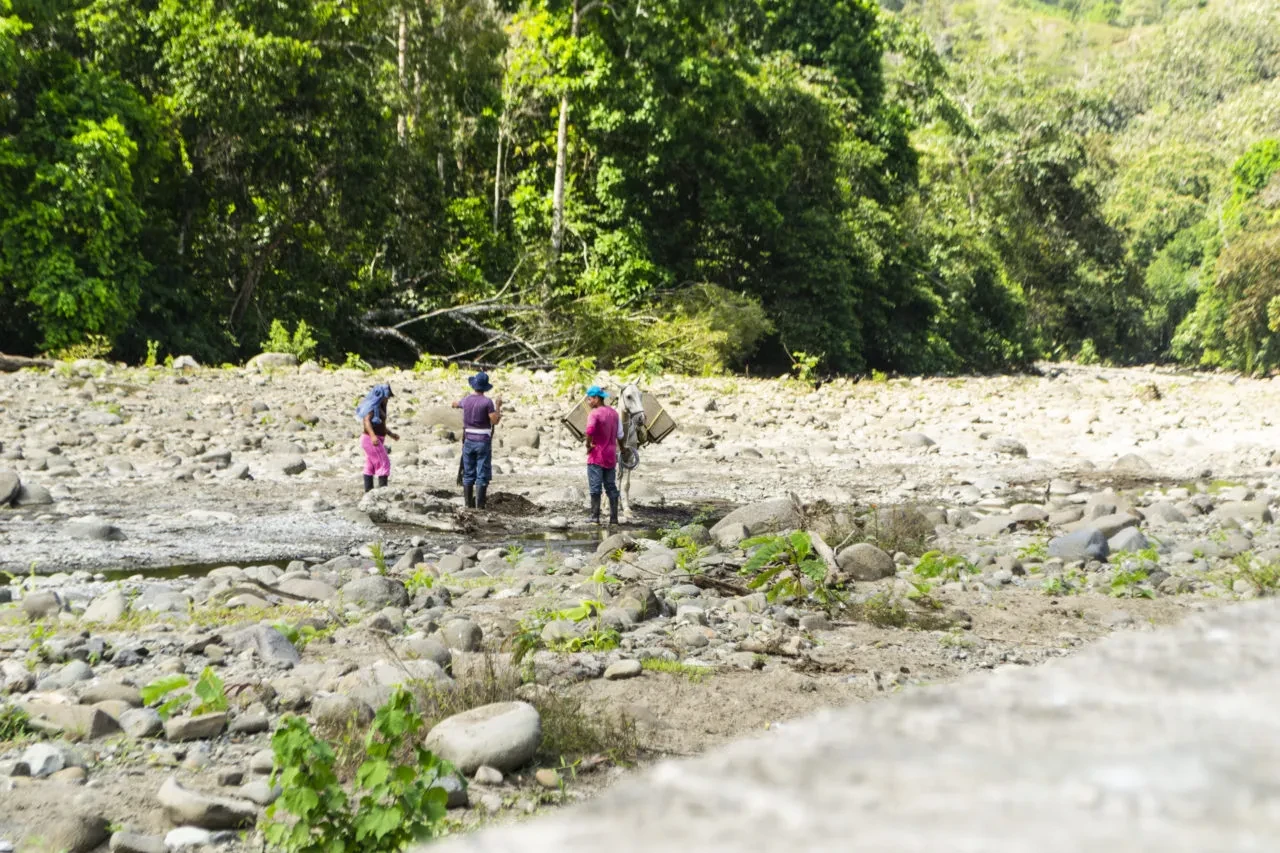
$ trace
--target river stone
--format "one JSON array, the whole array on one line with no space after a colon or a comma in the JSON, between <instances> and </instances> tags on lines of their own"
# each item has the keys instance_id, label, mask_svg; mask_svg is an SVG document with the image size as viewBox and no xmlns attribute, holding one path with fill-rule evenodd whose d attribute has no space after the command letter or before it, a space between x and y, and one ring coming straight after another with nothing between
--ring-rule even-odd
<instances>
[{"instance_id":1,"label":"river stone","mask_svg":"<svg viewBox=\"0 0 1280 853\"><path fill-rule=\"evenodd\" d=\"M604 674L605 680L620 680L632 678L641 674L642 670L642 665L640 661L636 660L622 660L614 663L607 667Z\"/></svg>"},{"instance_id":2,"label":"river stone","mask_svg":"<svg viewBox=\"0 0 1280 853\"><path fill-rule=\"evenodd\" d=\"M1143 511L1147 519L1168 524L1185 524L1187 520L1186 516L1179 509L1169 502L1161 501L1146 507Z\"/></svg>"},{"instance_id":3,"label":"river stone","mask_svg":"<svg viewBox=\"0 0 1280 853\"><path fill-rule=\"evenodd\" d=\"M1124 512L1119 512L1097 518L1088 522L1086 527L1081 529L1095 529L1100 531L1104 537L1110 539L1126 528L1137 526L1140 520L1138 517Z\"/></svg>"},{"instance_id":4,"label":"river stone","mask_svg":"<svg viewBox=\"0 0 1280 853\"><path fill-rule=\"evenodd\" d=\"M448 623L441 631L444 640L450 650L461 652L473 652L479 650L483 636L483 633L479 626L469 620L458 619Z\"/></svg>"},{"instance_id":5,"label":"river stone","mask_svg":"<svg viewBox=\"0 0 1280 853\"><path fill-rule=\"evenodd\" d=\"M116 832L111 836L109 847L110 853L166 853L165 838L128 832Z\"/></svg>"},{"instance_id":6,"label":"river stone","mask_svg":"<svg viewBox=\"0 0 1280 853\"><path fill-rule=\"evenodd\" d=\"M280 369L297 367L299 363L297 356L291 353L265 352L254 357L247 363L247 367L261 370Z\"/></svg>"},{"instance_id":7,"label":"river stone","mask_svg":"<svg viewBox=\"0 0 1280 853\"><path fill-rule=\"evenodd\" d=\"M44 849L61 853L87 853L108 840L110 833L108 821L100 815L84 813L62 814L42 835L40 848L33 847L30 849Z\"/></svg>"},{"instance_id":8,"label":"river stone","mask_svg":"<svg viewBox=\"0 0 1280 853\"><path fill-rule=\"evenodd\" d=\"M989 537L998 536L1008 532L1016 527L1018 522L1014 516L1001 514L982 518L973 524L968 526L964 530L965 534L976 537Z\"/></svg>"},{"instance_id":9,"label":"river stone","mask_svg":"<svg viewBox=\"0 0 1280 853\"><path fill-rule=\"evenodd\" d=\"M901 433L898 437L899 442L906 447L920 449L935 446L935 441L927 435L916 432Z\"/></svg>"},{"instance_id":10,"label":"river stone","mask_svg":"<svg viewBox=\"0 0 1280 853\"><path fill-rule=\"evenodd\" d=\"M1105 560L1110 553L1107 538L1101 531L1093 528L1088 528L1063 535L1050 540L1047 549L1048 556L1068 560Z\"/></svg>"},{"instance_id":11,"label":"river stone","mask_svg":"<svg viewBox=\"0 0 1280 853\"><path fill-rule=\"evenodd\" d=\"M368 704L354 697L335 693L315 694L312 700L311 713L317 723L334 730L343 731L353 719L360 725L367 725L374 718L374 711Z\"/></svg>"},{"instance_id":12,"label":"river stone","mask_svg":"<svg viewBox=\"0 0 1280 853\"><path fill-rule=\"evenodd\" d=\"M1127 527L1108 539L1108 545L1110 553L1123 552L1138 552L1146 549L1150 546L1147 539L1136 527Z\"/></svg>"},{"instance_id":13,"label":"river stone","mask_svg":"<svg viewBox=\"0 0 1280 853\"><path fill-rule=\"evenodd\" d=\"M301 663L301 655L289 640L275 628L263 625L257 625L247 630L243 636L243 640L252 647L259 658L265 662L278 666L291 667Z\"/></svg>"},{"instance_id":14,"label":"river stone","mask_svg":"<svg viewBox=\"0 0 1280 853\"><path fill-rule=\"evenodd\" d=\"M482 764L506 772L520 768L532 760L540 744L542 735L540 715L535 707L525 702L507 702L482 706L445 719L430 730L423 744L438 756L449 761L464 775L472 775Z\"/></svg>"},{"instance_id":15,"label":"river stone","mask_svg":"<svg viewBox=\"0 0 1280 853\"><path fill-rule=\"evenodd\" d=\"M896 567L892 557L878 547L869 543L857 543L842 550L836 560L841 569L856 580L873 581L895 575Z\"/></svg>"},{"instance_id":16,"label":"river stone","mask_svg":"<svg viewBox=\"0 0 1280 853\"><path fill-rule=\"evenodd\" d=\"M48 505L54 503L53 498L49 490L37 484L31 483L23 483L12 501L14 506L21 507Z\"/></svg>"},{"instance_id":17,"label":"river stone","mask_svg":"<svg viewBox=\"0 0 1280 853\"><path fill-rule=\"evenodd\" d=\"M21 488L21 482L17 474L11 471L5 470L0 470L0 506L6 506L15 499Z\"/></svg>"},{"instance_id":18,"label":"river stone","mask_svg":"<svg viewBox=\"0 0 1280 853\"><path fill-rule=\"evenodd\" d=\"M1111 467L1111 472L1137 478L1151 478L1155 476L1155 470L1147 460L1136 454L1128 454L1119 458Z\"/></svg>"},{"instance_id":19,"label":"river stone","mask_svg":"<svg viewBox=\"0 0 1280 853\"><path fill-rule=\"evenodd\" d=\"M368 576L351 581L341 588L340 593L344 602L355 604L370 610L379 610L387 606L406 607L409 603L409 597L404 585L399 581L384 576Z\"/></svg>"},{"instance_id":20,"label":"river stone","mask_svg":"<svg viewBox=\"0 0 1280 853\"><path fill-rule=\"evenodd\" d=\"M158 799L168 818L175 826L190 825L208 829L232 829L250 826L257 820L258 808L252 802L231 798L210 796L182 787L171 775L159 790Z\"/></svg>"},{"instance_id":21,"label":"river stone","mask_svg":"<svg viewBox=\"0 0 1280 853\"><path fill-rule=\"evenodd\" d=\"M36 700L22 704L23 708L31 717L36 719L46 726L71 736L89 739L95 739L120 731L120 725L115 718L97 708L84 705L73 705L56 702Z\"/></svg>"},{"instance_id":22,"label":"river stone","mask_svg":"<svg viewBox=\"0 0 1280 853\"><path fill-rule=\"evenodd\" d=\"M121 591L113 589L95 598L81 617L81 621L90 624L108 624L117 622L123 617L128 607L126 598Z\"/></svg>"},{"instance_id":23,"label":"river stone","mask_svg":"<svg viewBox=\"0 0 1280 853\"><path fill-rule=\"evenodd\" d=\"M337 598L338 590L328 584L318 580L306 578L291 578L277 584L276 589L293 596L299 596L309 600L330 602Z\"/></svg>"},{"instance_id":24,"label":"river stone","mask_svg":"<svg viewBox=\"0 0 1280 853\"><path fill-rule=\"evenodd\" d=\"M121 727L129 737L137 739L148 738L157 736L164 730L164 723L158 712L150 708L138 708L124 712L118 719Z\"/></svg>"},{"instance_id":25,"label":"river stone","mask_svg":"<svg viewBox=\"0 0 1280 853\"><path fill-rule=\"evenodd\" d=\"M719 539L719 533L732 528L737 524L745 527L749 536L799 527L801 521L790 498L775 498L761 502L742 507L731 512L710 529L711 534Z\"/></svg>"},{"instance_id":26,"label":"river stone","mask_svg":"<svg viewBox=\"0 0 1280 853\"><path fill-rule=\"evenodd\" d=\"M74 538L95 541L123 541L128 537L116 526L103 522L86 521L69 523L66 528L68 535Z\"/></svg>"},{"instance_id":27,"label":"river stone","mask_svg":"<svg viewBox=\"0 0 1280 853\"><path fill-rule=\"evenodd\" d=\"M1026 448L1020 441L1005 437L998 437L991 440L989 446L992 451L998 454L1020 457L1025 457L1029 454Z\"/></svg>"},{"instance_id":28,"label":"river stone","mask_svg":"<svg viewBox=\"0 0 1280 853\"><path fill-rule=\"evenodd\" d=\"M63 749L53 744L45 743L37 743L28 747L23 753L20 762L25 765L30 776L36 778L43 778L51 775L63 769L68 764Z\"/></svg>"},{"instance_id":29,"label":"river stone","mask_svg":"<svg viewBox=\"0 0 1280 853\"><path fill-rule=\"evenodd\" d=\"M1259 524L1272 522L1272 516L1266 501L1238 501L1222 503L1214 509L1214 515L1221 519L1255 523Z\"/></svg>"},{"instance_id":30,"label":"river stone","mask_svg":"<svg viewBox=\"0 0 1280 853\"><path fill-rule=\"evenodd\" d=\"M62 602L60 596L53 591L45 590L30 592L22 598L22 609L31 621L50 617L58 613L62 608Z\"/></svg>"},{"instance_id":31,"label":"river stone","mask_svg":"<svg viewBox=\"0 0 1280 853\"><path fill-rule=\"evenodd\" d=\"M228 716L224 711L193 716L174 717L164 722L165 738L171 742L182 742L211 739L221 734L226 727Z\"/></svg>"}]
</instances>

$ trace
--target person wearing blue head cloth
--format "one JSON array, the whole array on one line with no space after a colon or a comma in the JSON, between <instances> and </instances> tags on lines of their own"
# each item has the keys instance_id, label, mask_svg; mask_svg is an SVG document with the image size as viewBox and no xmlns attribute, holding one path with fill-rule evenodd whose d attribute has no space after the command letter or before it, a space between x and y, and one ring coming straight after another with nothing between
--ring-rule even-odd
<instances>
[{"instance_id":1,"label":"person wearing blue head cloth","mask_svg":"<svg viewBox=\"0 0 1280 853\"><path fill-rule=\"evenodd\" d=\"M389 384L379 384L371 390L357 407L356 415L362 426L361 445L365 455L364 478L364 489L367 493L374 488L375 476L380 489L388 484L390 469L390 457L385 443L387 437L398 440L399 436L387 428L387 405L390 398L394 396Z\"/></svg>"},{"instance_id":2,"label":"person wearing blue head cloth","mask_svg":"<svg viewBox=\"0 0 1280 853\"><path fill-rule=\"evenodd\" d=\"M464 489L464 501L467 508L485 509L487 497L487 488L492 478L492 440L494 428L502 419L502 397L490 400L485 394L493 388L486 373L482 371L471 377L468 381L474 393L454 403L453 407L463 410L462 484Z\"/></svg>"}]
</instances>

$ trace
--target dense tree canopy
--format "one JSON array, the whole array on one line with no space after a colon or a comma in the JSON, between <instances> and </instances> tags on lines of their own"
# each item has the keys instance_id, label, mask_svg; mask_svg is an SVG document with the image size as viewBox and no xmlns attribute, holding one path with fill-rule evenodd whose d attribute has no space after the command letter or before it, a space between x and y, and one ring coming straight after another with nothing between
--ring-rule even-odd
<instances>
[{"instance_id":1,"label":"dense tree canopy","mask_svg":"<svg viewBox=\"0 0 1280 853\"><path fill-rule=\"evenodd\" d=\"M1042 354L1182 360L1254 370L1280 363L1280 285L1275 282L1280 114L1280 14L1263 0L1234 0L1227 9L1171 0L963 3L911 0L880 7L871 0L438 0L0 0L0 336L7 351L56 351L101 335L121 358L139 358L149 342L216 362L256 352L273 320L308 323L328 358L350 351L406 363L425 353L481 363L549 364L566 355L594 355L605 365L637 360L682 370L786 369L794 352L819 356L827 371L1007 370Z\"/></svg>"}]
</instances>

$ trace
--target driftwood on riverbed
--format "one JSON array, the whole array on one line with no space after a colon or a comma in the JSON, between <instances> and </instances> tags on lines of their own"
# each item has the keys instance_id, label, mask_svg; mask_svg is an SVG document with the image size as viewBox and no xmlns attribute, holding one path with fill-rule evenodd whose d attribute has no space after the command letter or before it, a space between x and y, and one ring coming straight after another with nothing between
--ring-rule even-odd
<instances>
[{"instance_id":1,"label":"driftwood on riverbed","mask_svg":"<svg viewBox=\"0 0 1280 853\"><path fill-rule=\"evenodd\" d=\"M52 368L54 364L53 360L25 357L0 353L0 372L15 372L24 368L32 367L45 368Z\"/></svg>"}]
</instances>

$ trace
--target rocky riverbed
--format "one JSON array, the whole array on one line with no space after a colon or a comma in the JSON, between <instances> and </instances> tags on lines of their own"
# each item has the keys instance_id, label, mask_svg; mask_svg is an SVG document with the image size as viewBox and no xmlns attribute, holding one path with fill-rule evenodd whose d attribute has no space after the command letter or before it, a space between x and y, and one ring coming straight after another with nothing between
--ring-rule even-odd
<instances>
[{"instance_id":1,"label":"rocky riverbed","mask_svg":"<svg viewBox=\"0 0 1280 853\"><path fill-rule=\"evenodd\" d=\"M414 690L426 707L428 745L465 772L448 781L451 830L510 819L589 795L640 761L694 753L825 706L872 699L915 686L1064 655L1113 630L1146 631L1195 611L1272 593L1280 583L1280 537L1271 515L1280 495L1280 427L1272 425L1280 385L1221 376L1046 366L1041 376L827 383L815 391L792 382L661 378L651 384L681 428L661 446L645 449L632 489L633 518L613 532L585 524L582 452L558 421L569 405L552 375L514 372L494 376L508 413L498 432L490 512L463 511L456 478L458 420L447 404L467 391L460 374L331 372L270 357L244 369L126 369L92 361L0 376L0 568L12 575L0 598L0 849L71 850L260 849L255 823L274 797L270 736L287 714L303 714L336 742L359 745L362 727L398 685ZM743 573L757 536L803 530L823 567L801 595L769 596ZM374 380L393 384L391 487L362 495L354 404ZM212 704L194 688L217 684Z\"/></svg>"}]
</instances>

